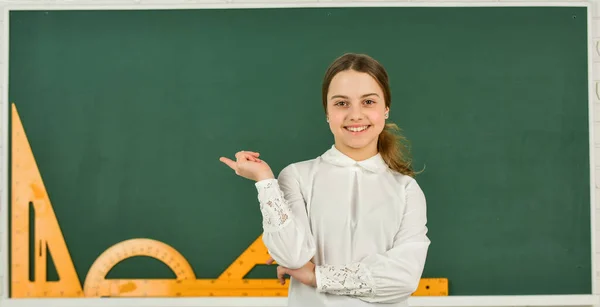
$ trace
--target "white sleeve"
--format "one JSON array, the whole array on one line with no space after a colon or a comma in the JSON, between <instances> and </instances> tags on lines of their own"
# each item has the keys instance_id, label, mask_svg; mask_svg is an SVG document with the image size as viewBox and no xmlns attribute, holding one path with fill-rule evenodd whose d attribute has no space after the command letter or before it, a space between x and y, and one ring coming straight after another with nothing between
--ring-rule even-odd
<instances>
[{"instance_id":1,"label":"white sleeve","mask_svg":"<svg viewBox=\"0 0 600 307\"><path fill-rule=\"evenodd\" d=\"M413 180L406 186L406 206L401 226L395 237L393 247L384 253L370 255L358 262L342 265L321 265L316 267L317 291L338 295L348 295L369 302L388 303L397 302L405 299L416 291L423 271L430 242L427 236L426 199L417 182Z\"/></svg>"},{"instance_id":2,"label":"white sleeve","mask_svg":"<svg viewBox=\"0 0 600 307\"><path fill-rule=\"evenodd\" d=\"M290 165L282 170L277 180L273 179L263 180L256 183L263 221L263 234L262 239L272 258L280 265L292 269L296 269L303 266L313 258L316 250L315 242L309 226L305 203L300 187L300 183L294 165Z\"/></svg>"}]
</instances>

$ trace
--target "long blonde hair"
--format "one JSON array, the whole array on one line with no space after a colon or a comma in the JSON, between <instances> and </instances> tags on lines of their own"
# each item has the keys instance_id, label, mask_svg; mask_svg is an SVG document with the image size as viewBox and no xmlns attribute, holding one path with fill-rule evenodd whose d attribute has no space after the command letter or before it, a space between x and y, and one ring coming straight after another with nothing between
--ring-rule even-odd
<instances>
[{"instance_id":1,"label":"long blonde hair","mask_svg":"<svg viewBox=\"0 0 600 307\"><path fill-rule=\"evenodd\" d=\"M347 53L336 59L328 68L325 74L322 86L322 102L326 113L327 111L327 94L331 81L336 74L343 71L351 69L358 72L368 73L377 81L383 91L385 103L388 108L391 106L391 94L387 72L381 64L370 56L363 54ZM409 176L414 177L415 173L411 165L411 161L409 155L409 147L406 138L400 134L400 130L396 124L392 123L386 123L385 127L379 136L377 147L379 152L386 163L390 168L398 172Z\"/></svg>"}]
</instances>

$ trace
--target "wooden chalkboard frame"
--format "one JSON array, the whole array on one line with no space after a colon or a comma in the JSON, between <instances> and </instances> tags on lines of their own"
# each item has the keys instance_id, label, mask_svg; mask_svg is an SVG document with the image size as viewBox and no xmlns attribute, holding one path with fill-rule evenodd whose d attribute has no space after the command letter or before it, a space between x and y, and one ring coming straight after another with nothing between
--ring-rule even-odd
<instances>
[{"instance_id":1,"label":"wooden chalkboard frame","mask_svg":"<svg viewBox=\"0 0 600 307\"><path fill-rule=\"evenodd\" d=\"M600 125L596 123L594 118L599 110L595 102L600 102L600 93L597 76L600 72L600 66L594 66L594 59L600 58L600 50L593 39L594 31L592 24L592 2L584 2L476 2L455 3L449 2L423 2L419 3L391 1L383 3L377 2L314 2L284 3L269 2L255 3L243 2L237 3L191 4L184 1L174 1L158 0L147 3L140 0L134 1L118 1L105 5L94 5L90 2L79 2L71 4L56 4L52 1L44 1L40 4L24 5L2 4L2 31L0 67L2 79L0 85L0 159L0 214L1 218L0 237L0 304L7 306L78 306L82 304L89 306L243 306L285 306L285 299L277 298L215 298L177 299L86 299L84 303L79 299L16 300L8 298L9 269L8 258L8 208L9 202L8 195L9 183L7 174L9 162L7 157L9 149L8 96L8 37L9 13L13 10L59 10L98 9L121 10L157 9L264 8L295 7L353 7L376 6L434 6L438 7L453 6L475 7L480 6L500 7L505 6L560 6L587 7L587 15L589 107L590 181L591 193L590 198L592 269L590 273L593 293L599 293L596 274L600 259L597 254L597 200L596 196L597 190L596 165L600 165L600 157L596 157L596 147L599 142L595 136ZM582 306L600 305L600 297L596 294L589 295L566 295L481 297L477 296L461 297L411 298L410 305L417 306Z\"/></svg>"}]
</instances>

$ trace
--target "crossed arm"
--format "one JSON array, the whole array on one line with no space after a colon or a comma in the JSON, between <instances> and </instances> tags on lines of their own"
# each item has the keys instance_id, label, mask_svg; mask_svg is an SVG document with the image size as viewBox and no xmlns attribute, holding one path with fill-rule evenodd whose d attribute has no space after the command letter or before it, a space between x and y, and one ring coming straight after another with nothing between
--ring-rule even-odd
<instances>
[{"instance_id":1,"label":"crossed arm","mask_svg":"<svg viewBox=\"0 0 600 307\"><path fill-rule=\"evenodd\" d=\"M416 181L412 180L406 185L406 207L403 218L402 224L395 237L393 246L384 253L369 255L360 261L343 265L317 265L314 269L316 291L337 295L351 296L369 302L395 302L410 296L416 289L420 280L430 242L427 236L426 199ZM273 259L289 271L299 271L307 265L316 252L316 245L309 226L304 200L301 193L296 171L293 165L285 168L277 179L262 180L256 183L263 220L263 240Z\"/></svg>"}]
</instances>

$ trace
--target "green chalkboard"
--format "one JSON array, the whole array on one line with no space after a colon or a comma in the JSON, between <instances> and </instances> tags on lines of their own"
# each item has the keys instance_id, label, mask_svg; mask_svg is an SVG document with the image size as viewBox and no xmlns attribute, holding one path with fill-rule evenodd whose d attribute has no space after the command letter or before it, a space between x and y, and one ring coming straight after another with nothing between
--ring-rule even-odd
<instances>
[{"instance_id":1,"label":"green chalkboard","mask_svg":"<svg viewBox=\"0 0 600 307\"><path fill-rule=\"evenodd\" d=\"M448 277L451 295L497 295L591 293L591 262L586 7L409 7L405 8L325 8L86 11L14 11L10 12L9 98L17 107L81 282L94 260L111 245L132 238L152 238L173 246L188 260L198 278L216 278L262 231L254 183L236 176L217 159L240 150L258 150L276 173L289 163L314 158L333 144L320 101L320 83L327 65L344 52L367 53L380 61L390 73L393 98L391 116L411 142L415 168L426 170L416 178L427 195L431 247L423 277ZM108 277L129 278L169 277L174 275L159 261L131 258L111 271ZM253 271L249 277L275 278L273 267Z\"/></svg>"}]
</instances>

